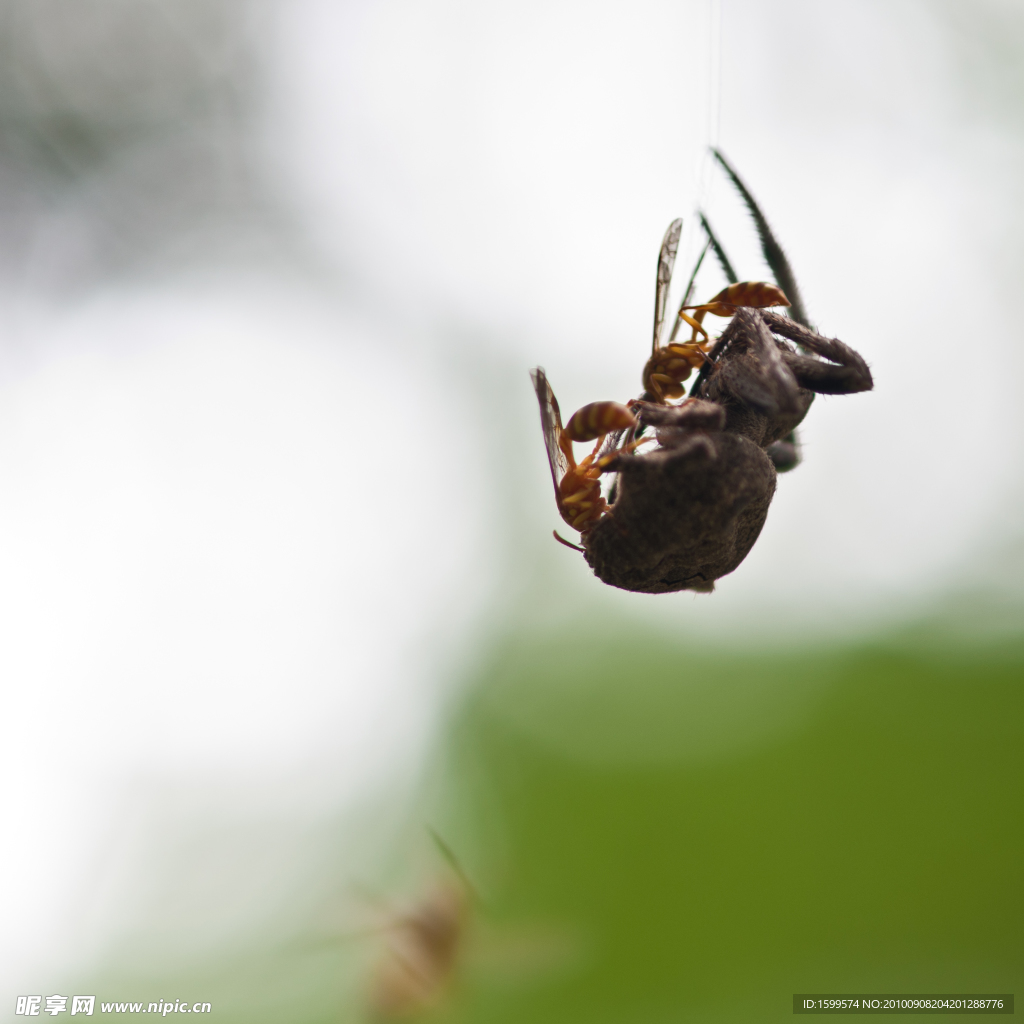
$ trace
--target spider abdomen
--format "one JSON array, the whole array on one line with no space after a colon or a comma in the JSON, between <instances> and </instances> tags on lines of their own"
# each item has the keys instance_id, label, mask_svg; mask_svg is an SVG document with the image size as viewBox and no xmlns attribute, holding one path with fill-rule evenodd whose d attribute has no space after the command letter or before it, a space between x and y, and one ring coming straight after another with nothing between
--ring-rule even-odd
<instances>
[{"instance_id":1,"label":"spider abdomen","mask_svg":"<svg viewBox=\"0 0 1024 1024\"><path fill-rule=\"evenodd\" d=\"M744 436L723 432L700 433L694 442L645 454L622 456L616 467L620 473L616 500L609 514L596 523L584 537L585 557L597 576L606 583L630 591L653 593L707 589L710 583L736 569L749 552L762 529L776 485L776 471L765 451Z\"/></svg>"}]
</instances>

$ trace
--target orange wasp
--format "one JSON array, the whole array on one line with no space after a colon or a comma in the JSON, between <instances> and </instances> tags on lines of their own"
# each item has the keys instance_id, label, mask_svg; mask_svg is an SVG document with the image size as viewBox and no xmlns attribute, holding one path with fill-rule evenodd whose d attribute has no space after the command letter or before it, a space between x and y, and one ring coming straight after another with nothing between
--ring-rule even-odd
<instances>
[{"instance_id":1,"label":"orange wasp","mask_svg":"<svg viewBox=\"0 0 1024 1024\"><path fill-rule=\"evenodd\" d=\"M608 510L608 504L601 491L601 476L605 466L618 454L619 448L599 458L597 457L606 435L637 427L638 421L627 406L611 401L590 403L577 411L563 428L557 401L543 369L538 367L531 372L540 407L543 434L555 491L558 510L564 521L582 534L591 528ZM579 463L575 461L572 443L596 440L593 451ZM556 532L556 539L571 547L577 547L562 539Z\"/></svg>"},{"instance_id":2,"label":"orange wasp","mask_svg":"<svg viewBox=\"0 0 1024 1024\"><path fill-rule=\"evenodd\" d=\"M663 347L660 343L667 299L678 248L683 219L679 218L670 224L664 236L658 258L652 354L643 369L642 380L645 392L661 404L668 398L678 398L683 396L682 382L688 378L694 366L703 362L702 347L694 344L684 345L673 343L681 321L689 322L694 329L694 339L698 329L708 341L707 333L694 318L690 317L681 309L668 344ZM692 278L683 302L687 301L694 282ZM694 278L704 255L703 251L694 271Z\"/></svg>"},{"instance_id":3,"label":"orange wasp","mask_svg":"<svg viewBox=\"0 0 1024 1024\"><path fill-rule=\"evenodd\" d=\"M706 303L698 305L688 305L696 276L708 248L713 246L720 255L719 248L703 215L701 219L709 239L696 263L677 315L668 343L662 347L660 342L667 298L679 242L682 220L678 219L672 222L666 232L659 255L652 353L643 369L642 381L645 391L662 405L667 400L681 398L684 393L683 382L706 361L711 342L702 322L708 313L724 317L734 317L737 307L766 308L779 305L788 306L789 301L781 289L774 284L753 281L732 283ZM692 327L692 335L689 341L679 344L674 340L682 322ZM695 315L691 316L685 310L692 310ZM698 334L703 335L703 341L698 341Z\"/></svg>"},{"instance_id":4,"label":"orange wasp","mask_svg":"<svg viewBox=\"0 0 1024 1024\"><path fill-rule=\"evenodd\" d=\"M738 307L769 308L775 306L789 306L790 302L782 290L776 285L767 282L750 281L734 283L729 285L705 304L681 307L679 318L691 324L693 328L691 343L695 342L698 331L706 335L702 326L704 316L708 313L722 317L733 317ZM692 318L683 313L686 308L695 311Z\"/></svg>"}]
</instances>

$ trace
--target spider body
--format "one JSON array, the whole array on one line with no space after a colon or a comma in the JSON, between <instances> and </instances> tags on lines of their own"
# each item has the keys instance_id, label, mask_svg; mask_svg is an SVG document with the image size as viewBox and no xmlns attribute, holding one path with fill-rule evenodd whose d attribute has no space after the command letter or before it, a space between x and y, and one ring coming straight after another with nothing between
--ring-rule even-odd
<instances>
[{"instance_id":1,"label":"spider body","mask_svg":"<svg viewBox=\"0 0 1024 1024\"><path fill-rule=\"evenodd\" d=\"M643 425L654 428L660 448L641 455L619 451L603 467L618 474L616 496L608 514L596 521L583 539L585 558L601 580L622 589L650 593L711 589L715 580L733 571L743 561L761 532L787 451L783 441L805 417L816 392L839 394L870 389L871 375L861 356L840 342L823 337L778 314L741 306L711 353L711 365L695 396L678 406L638 403L635 414ZM800 354L791 340L815 355Z\"/></svg>"}]
</instances>

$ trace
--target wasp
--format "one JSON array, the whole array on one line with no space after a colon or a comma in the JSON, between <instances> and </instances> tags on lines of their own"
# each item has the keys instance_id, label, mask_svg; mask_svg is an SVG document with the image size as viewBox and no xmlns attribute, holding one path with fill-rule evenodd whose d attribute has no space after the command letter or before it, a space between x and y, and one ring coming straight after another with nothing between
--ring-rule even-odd
<instances>
[{"instance_id":1,"label":"wasp","mask_svg":"<svg viewBox=\"0 0 1024 1024\"><path fill-rule=\"evenodd\" d=\"M380 1021L405 1017L442 1002L450 987L456 968L469 915L469 900L465 885L445 878L428 891L418 903L391 921L386 948L371 979L368 1000L372 1016Z\"/></svg>"},{"instance_id":2,"label":"wasp","mask_svg":"<svg viewBox=\"0 0 1024 1024\"><path fill-rule=\"evenodd\" d=\"M683 221L670 223L658 254L652 351L642 370L643 393L626 404L598 403L605 411L584 414L586 406L562 430L556 401L542 369L532 371L558 507L565 521L581 532L582 546L575 545L603 582L637 592L710 591L717 579L738 568L760 534L776 487L776 476L800 462L796 430L817 394L849 394L872 389L872 375L861 355L841 342L818 334L808 323L792 270L753 196L719 151L711 152L730 178L751 215L775 282L739 281L721 245L702 212L699 219L708 238L692 272L667 343L661 345L666 305ZM696 275L708 250L714 252L730 284L706 303L691 304ZM584 436L598 443L578 467L572 459L571 442ZM702 324L707 314L731 318L721 336L712 340ZM684 398L684 383L696 369L698 374L687 398L675 406L669 400ZM615 476L606 499L600 486L603 474ZM675 340L683 324L692 328L689 341ZM641 453L635 449L647 439L658 445ZM790 317L773 311L772 307L789 307Z\"/></svg>"},{"instance_id":3,"label":"wasp","mask_svg":"<svg viewBox=\"0 0 1024 1024\"><path fill-rule=\"evenodd\" d=\"M566 427L562 426L558 402L542 368L537 367L531 373L540 406L543 431L559 514L568 525L584 534L607 512L608 504L602 493L601 475L614 453L608 453L599 458L598 454L607 435L637 428L640 424L628 407L613 401L594 402L584 406L572 415ZM596 440L595 449L578 464L574 459L573 443ZM566 544L556 532L555 538Z\"/></svg>"},{"instance_id":4,"label":"wasp","mask_svg":"<svg viewBox=\"0 0 1024 1024\"><path fill-rule=\"evenodd\" d=\"M765 308L791 305L785 294L777 285L759 281L738 282L731 278L731 283L706 303L688 306L696 277L713 235L705 218L701 215L702 222L709 235L709 242L699 257L684 295L668 343L662 347L660 342L667 298L682 228L682 219L676 219L668 227L660 249L656 282L655 311L652 352L642 372L642 382L646 396L660 403L682 397L685 391L682 385L695 369L700 369L707 360L707 351L711 343L702 321L708 313L722 317L732 317L739 307ZM684 343L675 342L677 332L684 322L692 328L691 339ZM699 342L698 335L703 336L703 343Z\"/></svg>"},{"instance_id":5,"label":"wasp","mask_svg":"<svg viewBox=\"0 0 1024 1024\"><path fill-rule=\"evenodd\" d=\"M473 904L481 901L452 848L431 828L429 834L451 870L436 880L420 899L404 912L391 914L384 928L386 943L370 979L368 1005L372 1018L385 1021L404 1018L442 1003L452 987L470 921Z\"/></svg>"}]
</instances>

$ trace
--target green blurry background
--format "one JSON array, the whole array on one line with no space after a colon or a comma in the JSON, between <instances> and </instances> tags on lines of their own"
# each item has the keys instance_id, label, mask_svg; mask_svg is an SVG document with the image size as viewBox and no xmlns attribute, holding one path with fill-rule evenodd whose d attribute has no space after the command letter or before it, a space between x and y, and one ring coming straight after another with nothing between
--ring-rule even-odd
<instances>
[{"instance_id":1,"label":"green blurry background","mask_svg":"<svg viewBox=\"0 0 1024 1024\"><path fill-rule=\"evenodd\" d=\"M590 619L555 629L509 626L487 644L443 731L428 781L391 834L389 855L361 867L361 879L399 911L414 904L448 868L425 832L436 827L479 892L451 994L422 1019L461 1021L599 1021L758 1020L790 1017L793 992L1018 992L1024 960L1021 809L1024 642L1018 634L958 643L930 623L853 643L765 647L673 639L639 621ZM176 974L103 973L95 985L106 992L210 993L219 1019L293 1021L362 1020L368 972L385 952L379 936L354 934L362 913L344 874L321 864L321 890L236 951ZM343 851L352 820L318 840L322 848Z\"/></svg>"}]
</instances>

